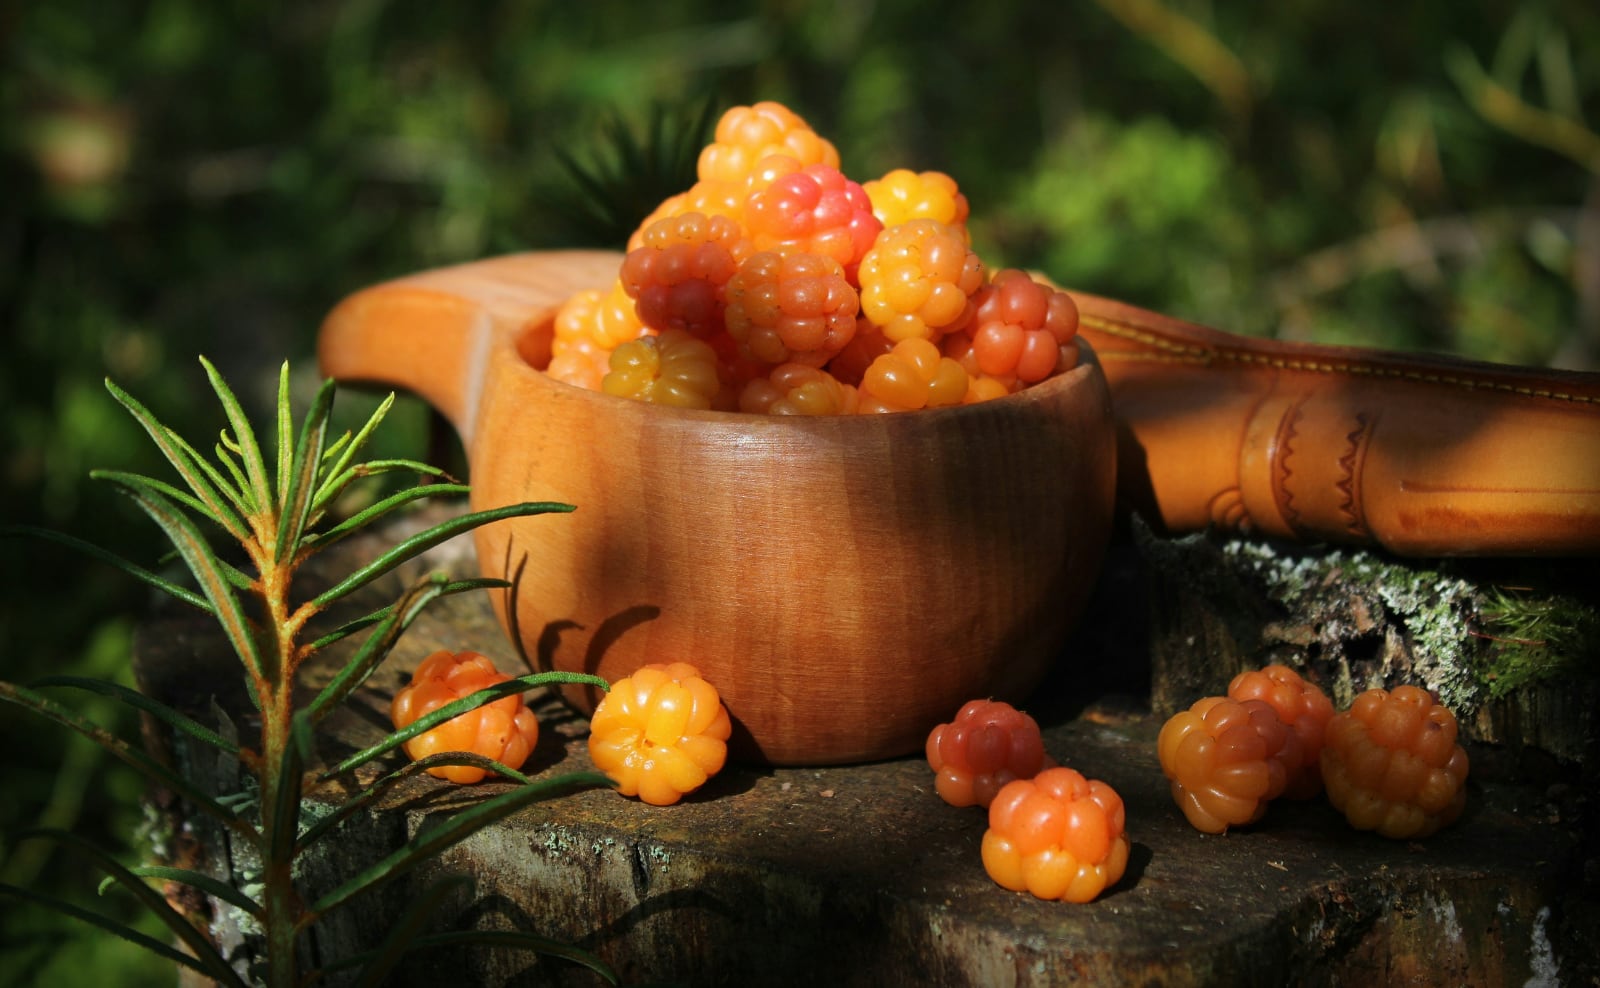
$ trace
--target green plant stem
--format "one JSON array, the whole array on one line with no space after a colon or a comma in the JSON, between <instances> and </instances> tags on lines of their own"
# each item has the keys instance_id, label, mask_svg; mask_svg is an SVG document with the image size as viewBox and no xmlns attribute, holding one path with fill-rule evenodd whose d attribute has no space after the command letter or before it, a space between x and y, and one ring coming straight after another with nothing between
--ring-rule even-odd
<instances>
[{"instance_id":1,"label":"green plant stem","mask_svg":"<svg viewBox=\"0 0 1600 988\"><path fill-rule=\"evenodd\" d=\"M293 732L294 704L293 691L297 661L295 638L300 623L291 620L289 592L294 563L267 558L272 543L264 540L259 547L261 555L261 593L268 610L267 626L275 638L269 645L276 650L281 677L276 684L262 683L262 758L260 766L262 829L263 902L269 988L289 988L297 982L298 969L295 945L303 907L292 880L296 833L280 833L281 828L295 828L302 791L299 778L286 778L282 767L292 764L298 773L299 760L287 757L296 741Z\"/></svg>"},{"instance_id":2,"label":"green plant stem","mask_svg":"<svg viewBox=\"0 0 1600 988\"><path fill-rule=\"evenodd\" d=\"M277 811L284 799L297 797L299 788L286 786L277 769L283 762L287 746L294 743L289 728L292 713L288 696L292 690L283 689L269 703L264 703L263 718L262 808L263 830L263 900L269 988L290 988L295 984L297 973L295 942L301 912L299 898L294 888L292 855L281 855L277 850L284 846L293 847L293 834L286 843L276 831L286 818L292 824L294 814L285 815Z\"/></svg>"}]
</instances>

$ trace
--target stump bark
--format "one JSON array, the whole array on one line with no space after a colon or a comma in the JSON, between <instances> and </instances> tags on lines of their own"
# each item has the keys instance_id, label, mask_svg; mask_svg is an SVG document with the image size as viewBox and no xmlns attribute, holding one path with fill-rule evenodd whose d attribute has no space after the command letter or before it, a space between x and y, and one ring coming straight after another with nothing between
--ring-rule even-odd
<instances>
[{"instance_id":1,"label":"stump bark","mask_svg":"<svg viewBox=\"0 0 1600 988\"><path fill-rule=\"evenodd\" d=\"M1172 801L1154 753L1163 713L1222 683L1236 666L1284 656L1300 614L1251 586L1249 554L1216 541L1168 543L1130 529L1116 539L1090 610L1029 707L1043 724L1047 749L1060 762L1111 784L1124 797L1133 852L1126 877L1097 902L1077 907L1004 891L985 876L978 853L986 814L943 804L921 757L819 769L733 765L680 805L661 809L598 790L541 802L460 844L429 866L332 914L309 937L307 956L320 963L375 945L409 899L436 877L466 873L475 888L446 902L435 928L525 929L598 953L629 982L664 980L696 985L1011 985L1153 983L1169 985L1574 984L1596 980L1596 854L1591 821L1592 722L1520 731L1514 745L1541 753L1550 771L1533 780L1510 770L1475 773L1464 818L1426 842L1404 843L1354 831L1322 800L1274 806L1259 824L1214 837L1191 830ZM482 594L443 598L405 635L394 655L316 740L325 763L371 744L387 727L387 703L417 663L434 648L479 649L508 666L515 657ZM165 613L141 629L136 665L143 688L211 723L222 713L245 728L247 705L223 641L202 618ZM399 787L370 812L353 818L305 868L307 892L331 888L446 813L504 788L499 782L459 788L424 776ZM524 953L480 948L419 951L403 968L396 984L587 985L599 980L569 964ZM590 768L582 720L550 696L535 698L544 729L528 771L541 777ZM384 602L426 571L474 575L470 542L458 540L411 564L357 606ZM327 579L347 571L404 535L393 526L342 546L324 561ZM250 865L200 819L188 820L215 874L236 879ZM312 810L325 809L400 763L394 759L311 789ZM221 793L238 786L237 772L175 744L170 757ZM213 902L212 931L231 948L248 954L253 939ZM1301 664L1383 662L1354 644L1338 659L1298 643ZM1514 743L1481 729L1468 747L1491 766ZM1390 625L1341 610L1358 643Z\"/></svg>"}]
</instances>

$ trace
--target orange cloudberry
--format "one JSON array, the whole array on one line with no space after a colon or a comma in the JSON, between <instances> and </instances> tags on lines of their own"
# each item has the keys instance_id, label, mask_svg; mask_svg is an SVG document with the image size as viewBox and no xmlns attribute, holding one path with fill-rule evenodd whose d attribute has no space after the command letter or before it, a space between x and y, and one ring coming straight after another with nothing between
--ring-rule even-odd
<instances>
[{"instance_id":1,"label":"orange cloudberry","mask_svg":"<svg viewBox=\"0 0 1600 988\"><path fill-rule=\"evenodd\" d=\"M648 664L613 684L591 715L588 749L596 767L616 783L619 791L653 805L671 805L698 788L724 767L727 741L731 733L731 721L715 687L690 663Z\"/></svg>"},{"instance_id":2,"label":"orange cloudberry","mask_svg":"<svg viewBox=\"0 0 1600 988\"><path fill-rule=\"evenodd\" d=\"M871 201L874 213L885 227L893 227L915 219L929 219L963 231L964 239L971 240L965 234L965 226L969 213L968 199L959 190L954 179L945 173L934 171L916 172L904 168L892 170L879 179L863 183L863 188Z\"/></svg>"},{"instance_id":3,"label":"orange cloudberry","mask_svg":"<svg viewBox=\"0 0 1600 988\"><path fill-rule=\"evenodd\" d=\"M550 359L545 371L550 377L568 384L592 390L599 390L608 365L611 350L600 345L595 336L600 301L604 293L598 289L587 289L575 293L559 308L554 320Z\"/></svg>"},{"instance_id":4,"label":"orange cloudberry","mask_svg":"<svg viewBox=\"0 0 1600 988\"><path fill-rule=\"evenodd\" d=\"M612 351L622 344L652 333L639 319L634 301L628 296L620 277L608 289L601 293L595 304L590 333L596 345L607 352Z\"/></svg>"},{"instance_id":5,"label":"orange cloudberry","mask_svg":"<svg viewBox=\"0 0 1600 988\"><path fill-rule=\"evenodd\" d=\"M667 198L648 215L631 236L626 246L630 251L643 245L644 231L660 219L696 212L709 216L722 216L741 223L747 192L744 183L733 183L710 181L697 181L690 189Z\"/></svg>"},{"instance_id":6,"label":"orange cloudberry","mask_svg":"<svg viewBox=\"0 0 1600 988\"><path fill-rule=\"evenodd\" d=\"M989 826L982 839L981 856L986 871L997 884L1014 891L1027 891L1041 899L1085 903L1093 900L1124 875L1130 850L1123 801L1112 787L1066 767L1047 768L1032 779L1018 779L1002 787L989 807Z\"/></svg>"},{"instance_id":7,"label":"orange cloudberry","mask_svg":"<svg viewBox=\"0 0 1600 988\"><path fill-rule=\"evenodd\" d=\"M966 396L969 384L968 376L956 362L943 356L936 345L924 339L910 338L895 344L891 351L875 359L864 375L860 386L861 410L867 412L892 412L960 404Z\"/></svg>"},{"instance_id":8,"label":"orange cloudberry","mask_svg":"<svg viewBox=\"0 0 1600 988\"><path fill-rule=\"evenodd\" d=\"M836 259L819 254L761 251L744 260L726 287L725 328L751 358L769 365L795 361L820 367L854 337L859 300Z\"/></svg>"},{"instance_id":9,"label":"orange cloudberry","mask_svg":"<svg viewBox=\"0 0 1600 988\"><path fill-rule=\"evenodd\" d=\"M698 178L744 186L761 160L775 154L783 154L795 158L804 165L822 164L837 168L841 160L833 144L817 135L800 116L781 104L763 100L750 106L735 106L726 111L717 124L712 142L702 149L697 164Z\"/></svg>"},{"instance_id":10,"label":"orange cloudberry","mask_svg":"<svg viewBox=\"0 0 1600 988\"><path fill-rule=\"evenodd\" d=\"M1158 756L1175 801L1193 827L1206 833L1222 833L1229 827L1253 823L1265 813L1269 802L1282 794L1288 780L1288 766L1300 764L1299 740L1266 703L1258 700L1237 701L1215 696L1201 699L1188 710L1177 713L1165 723L1158 737Z\"/></svg>"},{"instance_id":11,"label":"orange cloudberry","mask_svg":"<svg viewBox=\"0 0 1600 988\"><path fill-rule=\"evenodd\" d=\"M498 761L512 769L521 768L538 741L538 721L519 694L502 698L455 717L403 743L405 752L414 760L445 752L469 752ZM426 657L413 674L410 684L398 691L391 704L391 719L397 729L405 728L426 714L487 687L511 680L511 676L498 672L490 659L478 652L439 650ZM488 772L475 766L432 766L427 773L457 783L470 784L482 780Z\"/></svg>"},{"instance_id":12,"label":"orange cloudberry","mask_svg":"<svg viewBox=\"0 0 1600 988\"><path fill-rule=\"evenodd\" d=\"M984 266L955 228L927 218L885 228L862 260L859 272L862 312L894 342L914 338L933 340L963 327L975 311L973 296L983 286Z\"/></svg>"},{"instance_id":13,"label":"orange cloudberry","mask_svg":"<svg viewBox=\"0 0 1600 988\"><path fill-rule=\"evenodd\" d=\"M1459 817L1465 805L1469 757L1457 742L1458 726L1455 715L1424 690L1413 686L1400 686L1390 691L1371 689L1358 696L1348 711L1335 714L1327 724L1321 758L1322 775L1330 803L1357 829L1372 830L1391 838L1406 839L1428 836Z\"/></svg>"},{"instance_id":14,"label":"orange cloudberry","mask_svg":"<svg viewBox=\"0 0 1600 988\"><path fill-rule=\"evenodd\" d=\"M858 399L855 387L841 383L828 371L807 365L792 362L779 365L766 376L753 379L742 388L738 410L752 413L785 415L821 415L854 414Z\"/></svg>"}]
</instances>

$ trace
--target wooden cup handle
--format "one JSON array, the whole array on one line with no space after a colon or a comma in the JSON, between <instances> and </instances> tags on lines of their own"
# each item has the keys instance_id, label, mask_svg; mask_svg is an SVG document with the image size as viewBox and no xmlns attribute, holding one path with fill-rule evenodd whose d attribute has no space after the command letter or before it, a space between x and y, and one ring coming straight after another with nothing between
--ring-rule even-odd
<instances>
[{"instance_id":1,"label":"wooden cup handle","mask_svg":"<svg viewBox=\"0 0 1600 988\"><path fill-rule=\"evenodd\" d=\"M1236 336L1075 291L1084 333L1101 358L1119 422L1119 496L1158 528L1176 533L1211 527L1299 540L1375 544L1406 555L1600 554L1600 376L1344 347L1284 343Z\"/></svg>"},{"instance_id":2,"label":"wooden cup handle","mask_svg":"<svg viewBox=\"0 0 1600 988\"><path fill-rule=\"evenodd\" d=\"M622 255L608 251L525 252L418 273L358 291L340 302L327 316L319 333L318 356L323 373L339 380L397 386L421 395L453 424L468 448L487 365L496 346L506 344L531 323L547 318L574 293L585 288L604 288L616 279Z\"/></svg>"}]
</instances>

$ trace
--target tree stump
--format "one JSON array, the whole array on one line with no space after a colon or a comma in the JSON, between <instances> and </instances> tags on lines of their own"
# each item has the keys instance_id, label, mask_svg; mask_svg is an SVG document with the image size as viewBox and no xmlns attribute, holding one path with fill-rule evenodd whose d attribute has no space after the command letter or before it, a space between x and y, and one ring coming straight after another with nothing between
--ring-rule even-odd
<instances>
[{"instance_id":1,"label":"tree stump","mask_svg":"<svg viewBox=\"0 0 1600 988\"><path fill-rule=\"evenodd\" d=\"M1580 764L1588 748L1551 744L1553 771L1573 770L1568 783L1475 771L1464 817L1426 842L1397 842L1351 829L1323 800L1275 805L1259 824L1214 837L1193 831L1172 801L1154 752L1163 712L1277 650L1297 616L1245 595L1221 605L1219 580L1196 584L1170 553L1245 574L1215 539L1190 545L1127 532L1115 540L1095 598L1048 681L1027 707L1040 719L1049 752L1061 763L1112 784L1124 798L1133 851L1125 879L1087 906L1045 902L999 888L984 874L978 851L987 815L941 802L922 757L818 769L733 765L680 805L658 809L607 791L584 791L536 804L460 844L432 864L333 913L308 938L308 956L320 963L374 946L408 900L441 875L470 874L475 888L446 902L436 928L522 929L596 952L629 982L665 980L697 985L1041 985L1071 982L1184 985L1577 984L1596 979L1596 858ZM486 594L442 598L406 633L394 655L316 741L325 763L373 743L387 727L387 703L418 662L435 648L483 650L506 668L517 656L494 621ZM213 724L223 712L249 734L237 669L221 638L203 618L167 612L143 627L135 659L143 688ZM502 782L459 787L423 776L399 787L370 812L353 818L304 871L312 896L370 864L446 812L503 789ZM477 947L421 950L402 966L397 985L597 985L589 971L526 953ZM541 777L590 768L581 720L548 695L537 699L541 741L526 770ZM470 540L457 540L410 564L362 604L382 604L427 571L475 575ZM186 820L212 873L238 880L250 865L200 818ZM373 557L410 527L395 525L338 547L323 564L330 579ZM310 789L313 812L327 808L400 763L397 757ZM168 756L220 793L238 788L237 773L178 744ZM229 948L248 953L254 942L223 905L211 903L213 933ZM1475 761L1507 744L1481 731L1469 745Z\"/></svg>"},{"instance_id":2,"label":"tree stump","mask_svg":"<svg viewBox=\"0 0 1600 988\"><path fill-rule=\"evenodd\" d=\"M1565 772L1591 779L1600 754L1600 662L1600 604L1586 560L1401 560L1370 551L1301 546L1201 533L1177 539L1158 539L1135 521L1132 533L1149 579L1153 710L1165 717L1207 694L1223 692L1234 674L1274 662L1290 665L1321 686L1341 709L1361 690L1410 683L1427 688L1458 715L1465 738L1485 744L1492 772Z\"/></svg>"}]
</instances>

